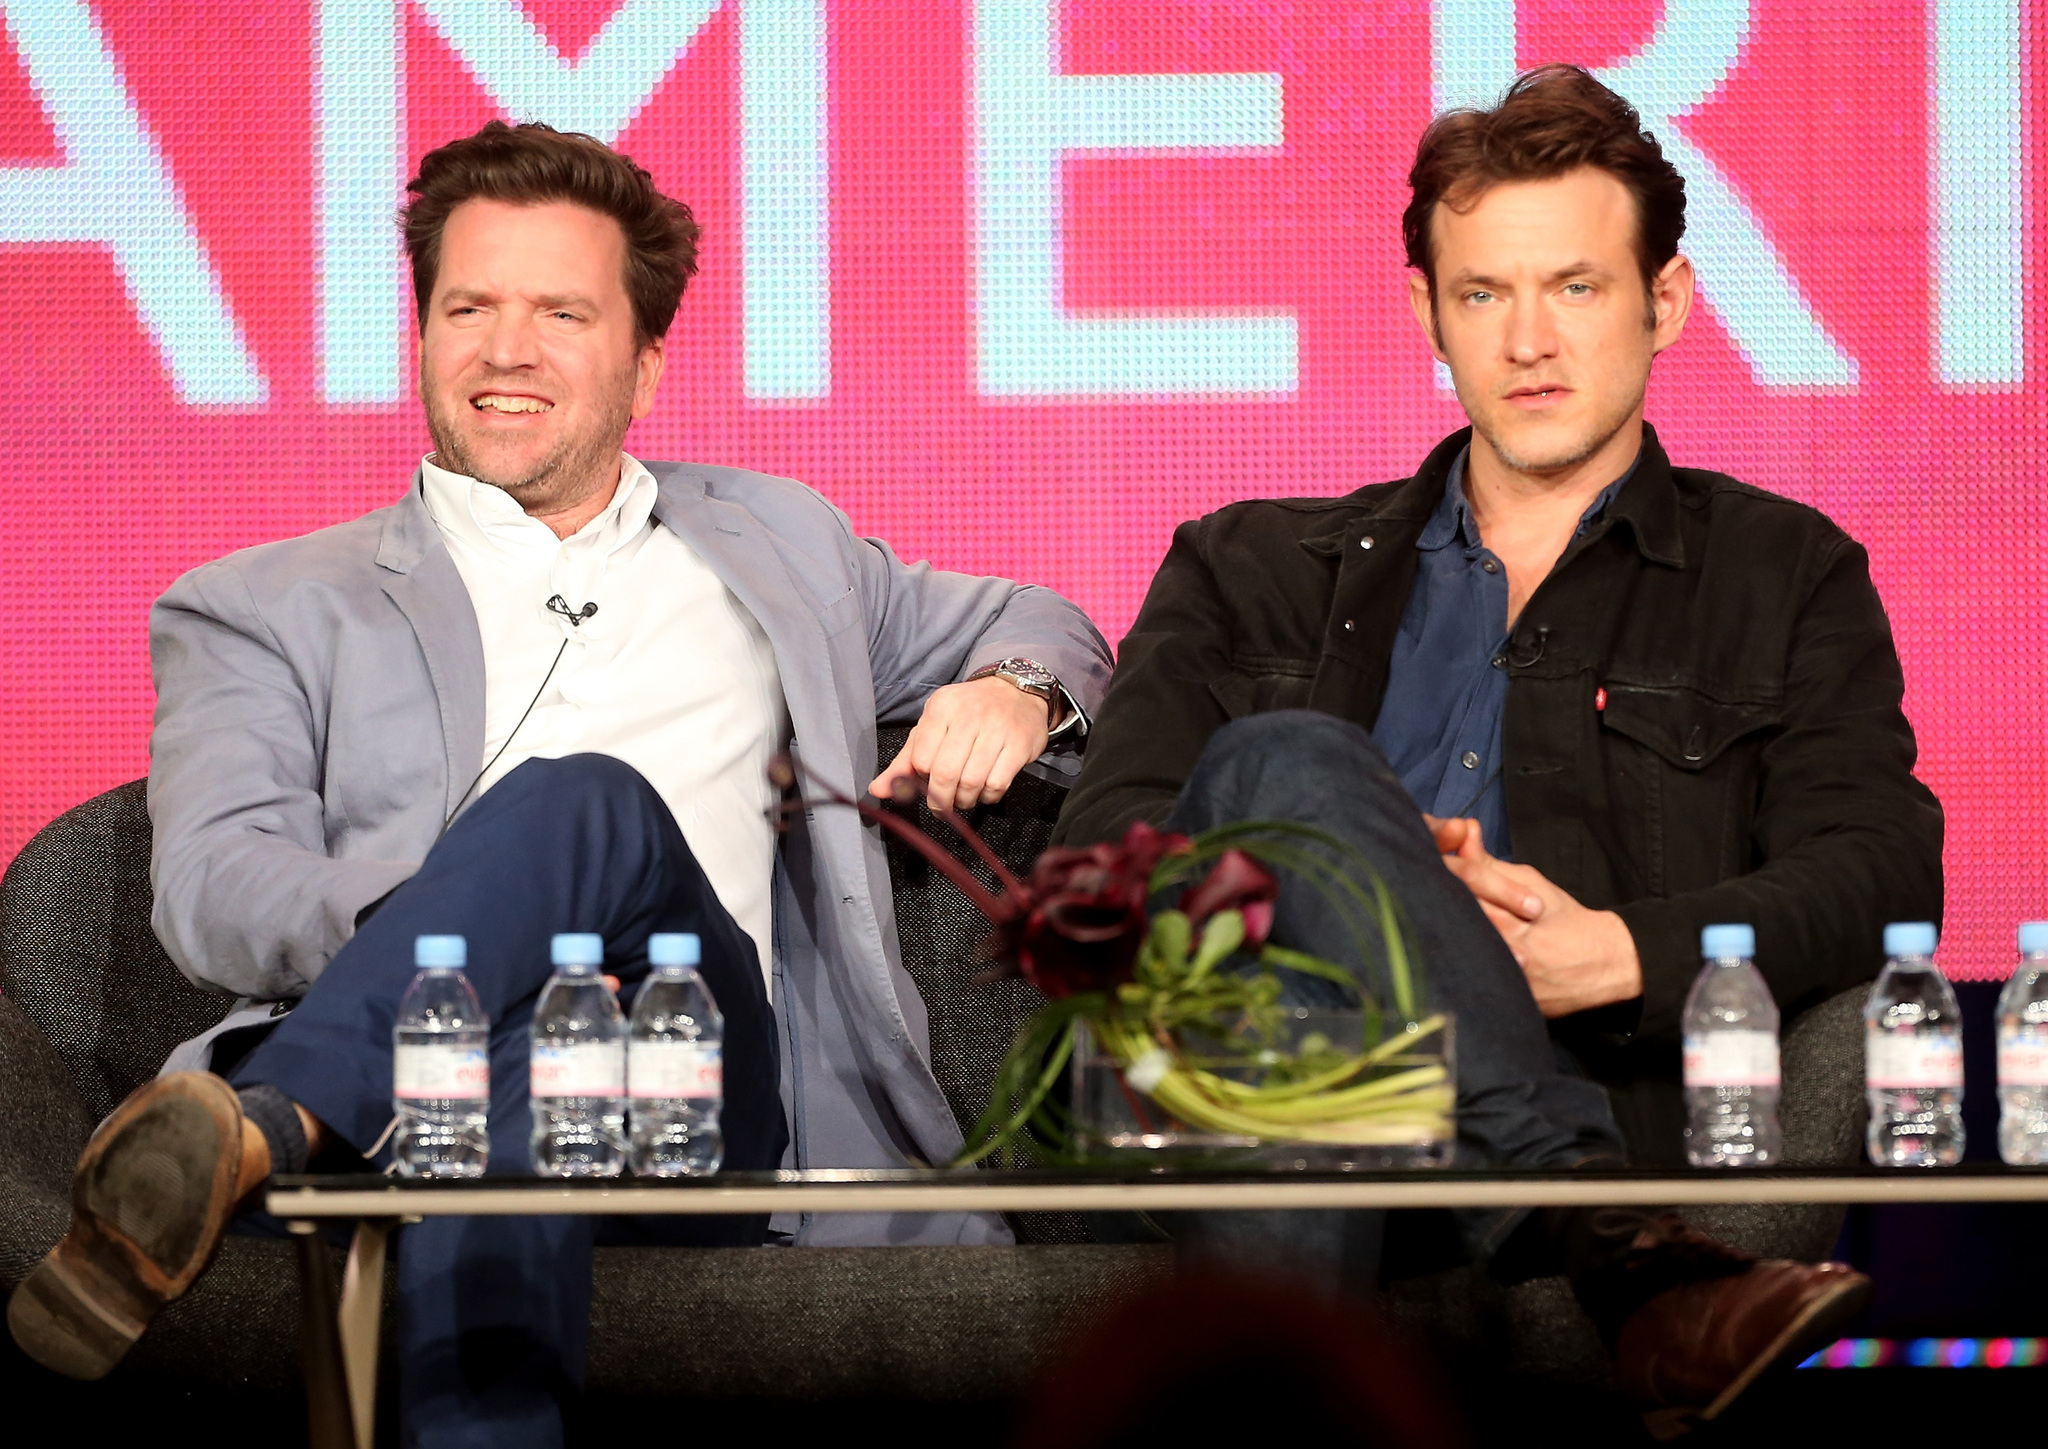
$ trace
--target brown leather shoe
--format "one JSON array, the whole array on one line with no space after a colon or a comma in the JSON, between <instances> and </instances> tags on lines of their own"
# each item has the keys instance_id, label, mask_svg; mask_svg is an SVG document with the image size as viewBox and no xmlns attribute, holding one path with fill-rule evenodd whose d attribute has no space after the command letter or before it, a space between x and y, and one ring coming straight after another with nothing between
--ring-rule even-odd
<instances>
[{"instance_id":1,"label":"brown leather shoe","mask_svg":"<svg viewBox=\"0 0 2048 1449\"><path fill-rule=\"evenodd\" d=\"M1740 1273L1683 1284L1656 1295L1625 1322L1615 1346L1615 1369L1622 1387L1646 1408L1645 1424L1656 1438L1671 1438L1719 1415L1768 1368L1800 1361L1828 1343L1867 1303L1872 1285L1867 1276L1839 1262L1812 1265L1786 1260L1762 1260Z\"/></svg>"},{"instance_id":2,"label":"brown leather shoe","mask_svg":"<svg viewBox=\"0 0 2048 1449\"><path fill-rule=\"evenodd\" d=\"M69 1232L15 1291L8 1307L8 1326L23 1351L45 1366L75 1379L100 1379L117 1364L160 1309L184 1293L209 1264L243 1188L243 1117L234 1090L221 1077L194 1072L156 1079L131 1095L102 1125L82 1154L74 1179L74 1218Z\"/></svg>"}]
</instances>

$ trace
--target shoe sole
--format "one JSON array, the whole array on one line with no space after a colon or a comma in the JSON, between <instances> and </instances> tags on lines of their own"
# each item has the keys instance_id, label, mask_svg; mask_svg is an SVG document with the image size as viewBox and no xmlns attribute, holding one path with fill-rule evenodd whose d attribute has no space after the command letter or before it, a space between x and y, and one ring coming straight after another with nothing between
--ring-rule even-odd
<instances>
[{"instance_id":1,"label":"shoe sole","mask_svg":"<svg viewBox=\"0 0 2048 1449\"><path fill-rule=\"evenodd\" d=\"M72 1226L64 1238L17 1288L8 1306L8 1328L25 1354L55 1372L80 1380L101 1379L119 1363L161 1308L183 1294L211 1261L234 1205L242 1118L232 1089L220 1078L194 1072L159 1080L132 1094L87 1145L74 1178Z\"/></svg>"},{"instance_id":2,"label":"shoe sole","mask_svg":"<svg viewBox=\"0 0 2048 1449\"><path fill-rule=\"evenodd\" d=\"M1836 1339L1840 1328L1857 1316L1868 1303L1873 1286L1866 1276L1845 1280L1838 1288L1808 1305L1705 1409L1669 1408L1644 1414L1644 1423L1652 1437L1661 1441L1679 1438L1697 1426L1717 1419L1761 1376L1775 1367L1798 1363Z\"/></svg>"}]
</instances>

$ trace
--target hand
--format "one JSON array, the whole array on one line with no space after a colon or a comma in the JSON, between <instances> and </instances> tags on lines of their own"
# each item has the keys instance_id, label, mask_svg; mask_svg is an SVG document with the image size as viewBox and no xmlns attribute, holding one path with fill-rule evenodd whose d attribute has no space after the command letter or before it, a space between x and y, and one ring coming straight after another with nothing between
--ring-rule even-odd
<instances>
[{"instance_id":1,"label":"hand","mask_svg":"<svg viewBox=\"0 0 2048 1449\"><path fill-rule=\"evenodd\" d=\"M996 676L941 687L928 696L923 713L900 754L869 784L870 795L892 799L899 781L923 778L927 802L933 810L960 809L1000 800L1021 768L1046 750L1049 734L1049 706L1046 701Z\"/></svg>"},{"instance_id":2,"label":"hand","mask_svg":"<svg viewBox=\"0 0 2048 1449\"><path fill-rule=\"evenodd\" d=\"M1637 997L1642 993L1641 967L1631 933L1618 913L1587 909L1531 866L1502 861L1485 852L1480 823L1470 819L1425 818L1447 867L1471 891L1521 967L1543 1016L1553 1018Z\"/></svg>"}]
</instances>

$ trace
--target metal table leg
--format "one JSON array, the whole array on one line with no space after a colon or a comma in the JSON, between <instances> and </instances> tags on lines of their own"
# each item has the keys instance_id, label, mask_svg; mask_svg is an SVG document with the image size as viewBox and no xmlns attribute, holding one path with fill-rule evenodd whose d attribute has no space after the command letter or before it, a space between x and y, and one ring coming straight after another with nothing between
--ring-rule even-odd
<instances>
[{"instance_id":1,"label":"metal table leg","mask_svg":"<svg viewBox=\"0 0 2048 1449\"><path fill-rule=\"evenodd\" d=\"M338 1315L339 1340L355 1434L355 1449L373 1449L376 1419L376 1397L384 1269L389 1231L397 1224L395 1219L364 1219L357 1224L344 1271Z\"/></svg>"},{"instance_id":2,"label":"metal table leg","mask_svg":"<svg viewBox=\"0 0 2048 1449\"><path fill-rule=\"evenodd\" d=\"M286 1224L296 1240L301 1286L301 1353L307 1403L309 1449L359 1449L351 1413L340 1334L334 1270L315 1221L293 1220Z\"/></svg>"}]
</instances>

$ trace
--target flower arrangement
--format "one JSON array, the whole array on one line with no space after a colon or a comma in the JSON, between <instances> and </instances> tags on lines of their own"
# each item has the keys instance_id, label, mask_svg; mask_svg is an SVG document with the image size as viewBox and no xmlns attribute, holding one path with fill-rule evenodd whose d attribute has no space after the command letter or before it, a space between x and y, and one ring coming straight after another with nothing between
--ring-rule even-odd
<instances>
[{"instance_id":1,"label":"flower arrangement","mask_svg":"<svg viewBox=\"0 0 2048 1449\"><path fill-rule=\"evenodd\" d=\"M937 812L993 875L995 890L905 819L874 803L826 791L824 800L850 807L898 835L955 884L992 924L985 981L1018 974L1047 999L1021 1029L998 1070L988 1107L970 1130L955 1165L968 1165L1028 1139L1041 1157L1073 1158L1077 1123L1055 1090L1080 1041L1091 1041L1115 1061L1126 1097L1144 1120L1142 1095L1165 1120L1238 1141L1367 1145L1449 1140L1454 1091L1445 1062L1446 1017L1419 1014L1417 966L1397 904L1377 874L1348 844L1320 830L1285 822L1248 822L1186 836L1134 823L1121 843L1047 850L1021 882L955 811ZM1384 969L1384 1003L1341 965L1279 945L1269 938L1279 889L1278 869L1312 885L1343 920L1363 962L1376 958ZM1359 1039L1338 1041L1317 1032L1291 1040L1282 971L1318 979L1363 1017ZM786 791L795 781L795 768L779 760L774 779Z\"/></svg>"}]
</instances>

